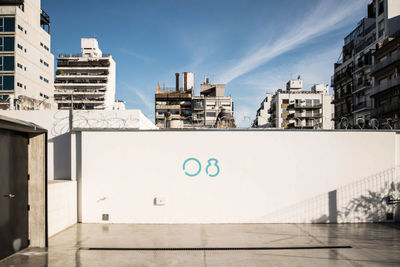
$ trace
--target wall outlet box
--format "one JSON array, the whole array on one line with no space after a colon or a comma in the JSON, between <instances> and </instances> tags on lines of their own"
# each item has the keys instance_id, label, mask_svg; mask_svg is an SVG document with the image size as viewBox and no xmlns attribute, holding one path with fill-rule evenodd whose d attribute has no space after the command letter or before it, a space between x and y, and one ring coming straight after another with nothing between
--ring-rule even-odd
<instances>
[{"instance_id":1,"label":"wall outlet box","mask_svg":"<svg viewBox=\"0 0 400 267\"><path fill-rule=\"evenodd\" d=\"M162 197L158 197L154 198L154 205L157 206L162 206L166 205L166 199Z\"/></svg>"}]
</instances>

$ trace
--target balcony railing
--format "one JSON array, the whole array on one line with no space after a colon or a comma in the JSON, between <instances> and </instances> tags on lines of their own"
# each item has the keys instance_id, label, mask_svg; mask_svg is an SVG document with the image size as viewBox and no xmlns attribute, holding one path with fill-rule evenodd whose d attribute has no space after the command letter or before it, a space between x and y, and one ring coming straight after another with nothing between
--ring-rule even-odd
<instances>
[{"instance_id":1,"label":"balcony railing","mask_svg":"<svg viewBox=\"0 0 400 267\"><path fill-rule=\"evenodd\" d=\"M318 109L322 108L322 104L296 104L298 103L294 104L294 108L299 109Z\"/></svg>"},{"instance_id":2,"label":"balcony railing","mask_svg":"<svg viewBox=\"0 0 400 267\"><path fill-rule=\"evenodd\" d=\"M372 111L372 116L374 117L378 117L395 112L400 112L400 103L398 102L396 103L386 104L381 106L375 107Z\"/></svg>"},{"instance_id":3,"label":"balcony railing","mask_svg":"<svg viewBox=\"0 0 400 267\"><path fill-rule=\"evenodd\" d=\"M178 110L180 109L180 105L156 105L156 109L160 109L171 110Z\"/></svg>"},{"instance_id":4,"label":"balcony railing","mask_svg":"<svg viewBox=\"0 0 400 267\"><path fill-rule=\"evenodd\" d=\"M376 85L372 88L371 95L373 95L382 92L395 86L396 86L400 85L400 77L398 77L393 79L392 79L385 82L381 82L381 84L377 85Z\"/></svg>"},{"instance_id":5,"label":"balcony railing","mask_svg":"<svg viewBox=\"0 0 400 267\"><path fill-rule=\"evenodd\" d=\"M352 77L353 70L354 70L353 66L348 66L347 68L339 72L335 73L334 78L334 84L338 83L339 82L344 80L344 79Z\"/></svg>"},{"instance_id":6,"label":"balcony railing","mask_svg":"<svg viewBox=\"0 0 400 267\"><path fill-rule=\"evenodd\" d=\"M380 70L397 61L400 60L400 51L396 51L385 59L380 62L373 65L372 69L372 73L374 73Z\"/></svg>"},{"instance_id":7,"label":"balcony railing","mask_svg":"<svg viewBox=\"0 0 400 267\"><path fill-rule=\"evenodd\" d=\"M360 102L356 104L353 105L353 112L363 109L367 107L367 101L363 101L365 102Z\"/></svg>"}]
</instances>

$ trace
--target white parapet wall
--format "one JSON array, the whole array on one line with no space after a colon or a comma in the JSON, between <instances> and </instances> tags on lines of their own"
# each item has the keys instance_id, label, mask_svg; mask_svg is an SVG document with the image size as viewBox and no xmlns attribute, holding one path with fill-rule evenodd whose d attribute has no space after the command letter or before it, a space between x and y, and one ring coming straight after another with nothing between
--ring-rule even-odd
<instances>
[{"instance_id":1,"label":"white parapet wall","mask_svg":"<svg viewBox=\"0 0 400 267\"><path fill-rule=\"evenodd\" d=\"M398 166L400 162L400 134L392 132L356 131L214 131L89 131L79 133L81 147L77 158L79 191L79 221L86 223L225 223L302 222L319 223L388 221L393 208L387 205L384 198L400 189Z\"/></svg>"},{"instance_id":2,"label":"white parapet wall","mask_svg":"<svg viewBox=\"0 0 400 267\"><path fill-rule=\"evenodd\" d=\"M77 181L66 181L58 180L56 181L49 181L48 186L48 236L50 237L59 232L70 226L75 224L77 221Z\"/></svg>"}]
</instances>

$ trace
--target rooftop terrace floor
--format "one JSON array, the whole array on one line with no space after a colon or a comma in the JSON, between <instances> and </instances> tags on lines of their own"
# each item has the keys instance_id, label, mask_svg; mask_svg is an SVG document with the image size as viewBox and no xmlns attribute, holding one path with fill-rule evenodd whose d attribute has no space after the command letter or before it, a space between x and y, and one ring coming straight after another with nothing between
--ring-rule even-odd
<instances>
[{"instance_id":1,"label":"rooftop terrace floor","mask_svg":"<svg viewBox=\"0 0 400 267\"><path fill-rule=\"evenodd\" d=\"M400 266L400 224L394 224L172 224L168 225L164 224L153 225L149 224L77 224L50 238L48 250L29 248L0 261L0 266L159 266ZM163 248L215 248L215 250L156 250ZM144 247L150 250L132 250ZM224 250L229 248L242 248L235 250Z\"/></svg>"}]
</instances>

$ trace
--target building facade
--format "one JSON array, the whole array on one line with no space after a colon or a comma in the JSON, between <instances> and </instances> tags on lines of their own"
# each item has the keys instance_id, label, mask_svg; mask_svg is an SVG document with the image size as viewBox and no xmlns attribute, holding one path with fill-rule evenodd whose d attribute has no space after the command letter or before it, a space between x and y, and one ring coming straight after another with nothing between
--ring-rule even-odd
<instances>
[{"instance_id":1,"label":"building facade","mask_svg":"<svg viewBox=\"0 0 400 267\"><path fill-rule=\"evenodd\" d=\"M334 75L332 78L332 85L334 92L335 118L334 117L335 128L364 127L371 124L373 117L371 113L374 106L374 100L371 96L372 86L371 68L373 63L372 56L377 44L395 33L400 27L400 2L396 0L373 0L368 6L368 16L361 20L358 25L350 34L345 37L341 60L334 65Z\"/></svg>"},{"instance_id":2,"label":"building facade","mask_svg":"<svg viewBox=\"0 0 400 267\"><path fill-rule=\"evenodd\" d=\"M24 110L39 109L49 109L54 107L53 95L54 91L53 81L54 69L53 65L54 58L50 50L50 18L41 8L41 4L40 0L32 0L28 1L20 0L0 1L0 109L20 109Z\"/></svg>"},{"instance_id":3,"label":"building facade","mask_svg":"<svg viewBox=\"0 0 400 267\"><path fill-rule=\"evenodd\" d=\"M374 63L371 74L373 78L373 86L371 94L374 104L371 114L373 127L375 128L400 129L400 77L399 73L400 69L400 31L392 38L386 40L385 42L377 44L377 48L374 54Z\"/></svg>"},{"instance_id":4,"label":"building facade","mask_svg":"<svg viewBox=\"0 0 400 267\"><path fill-rule=\"evenodd\" d=\"M265 98L263 100L260 105L260 107L257 111L256 117L254 121L253 120L252 128L267 128L271 127L270 120L269 121L270 115L268 112L271 106L271 103L273 94L267 93Z\"/></svg>"},{"instance_id":5,"label":"building facade","mask_svg":"<svg viewBox=\"0 0 400 267\"><path fill-rule=\"evenodd\" d=\"M57 60L57 67L55 85L55 92L54 97L59 109L84 109L111 110L115 107L116 66L115 62L111 55L102 53L95 38L81 38L81 54L73 55L69 54L60 55Z\"/></svg>"},{"instance_id":6,"label":"building facade","mask_svg":"<svg viewBox=\"0 0 400 267\"><path fill-rule=\"evenodd\" d=\"M256 121L252 124L255 128L260 127L283 128L288 129L292 128L303 129L333 129L333 124L332 120L333 116L333 106L331 103L333 99L333 96L329 94L329 86L321 84L317 84L312 87L310 91L302 90L303 86L303 82L299 75L298 80L289 80L286 86L286 90L279 89L274 95L268 95L262 104L267 102L269 106L268 113L268 122L260 126L258 123L259 116L257 116ZM263 122L265 122L265 118L262 118ZM258 111L257 114L262 113Z\"/></svg>"},{"instance_id":7,"label":"building facade","mask_svg":"<svg viewBox=\"0 0 400 267\"><path fill-rule=\"evenodd\" d=\"M214 127L227 128L235 128L233 116L233 104L232 97L225 95L225 84L211 84L207 78L204 83L200 85L200 96L194 96L194 73L190 72L182 72L183 89L179 87L179 73L176 73L176 85L175 90L172 88L161 88L159 84L155 96L155 123L158 128L210 128Z\"/></svg>"}]
</instances>

